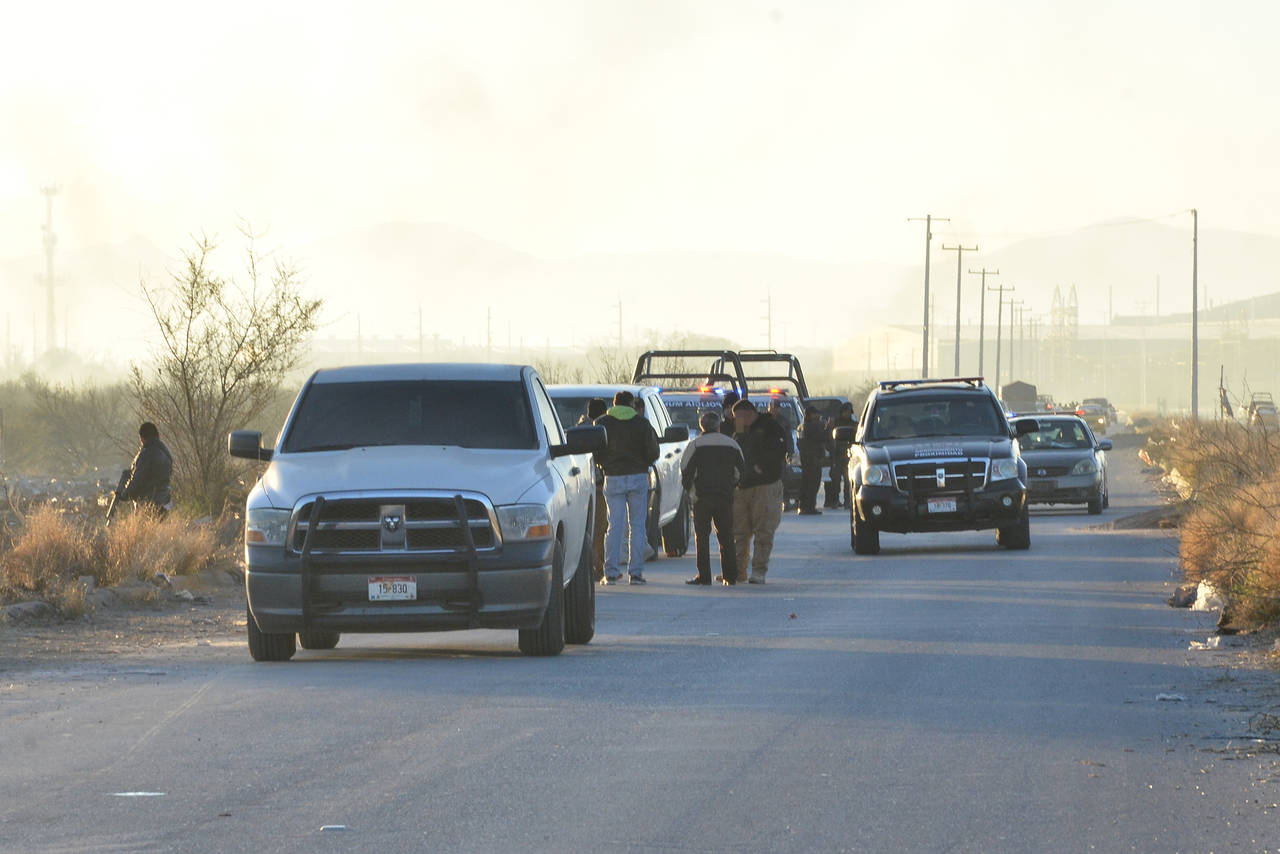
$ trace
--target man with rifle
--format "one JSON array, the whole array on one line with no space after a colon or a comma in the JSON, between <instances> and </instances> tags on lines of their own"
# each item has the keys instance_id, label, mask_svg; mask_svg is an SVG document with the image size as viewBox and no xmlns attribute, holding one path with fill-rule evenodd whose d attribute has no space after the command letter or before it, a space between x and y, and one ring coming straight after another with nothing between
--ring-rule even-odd
<instances>
[{"instance_id":1,"label":"man with rifle","mask_svg":"<svg viewBox=\"0 0 1280 854\"><path fill-rule=\"evenodd\" d=\"M108 510L108 524L119 500L131 500L153 508L162 519L172 505L170 482L173 462L171 452L160 439L157 427L151 422L145 422L139 427L140 447L129 470L122 473L121 479Z\"/></svg>"}]
</instances>

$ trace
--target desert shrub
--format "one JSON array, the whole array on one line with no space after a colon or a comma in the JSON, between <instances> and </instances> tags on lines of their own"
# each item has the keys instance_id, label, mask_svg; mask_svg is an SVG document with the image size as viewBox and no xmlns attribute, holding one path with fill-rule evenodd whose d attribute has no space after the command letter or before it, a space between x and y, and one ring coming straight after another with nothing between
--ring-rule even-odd
<instances>
[{"instance_id":1,"label":"desert shrub","mask_svg":"<svg viewBox=\"0 0 1280 854\"><path fill-rule=\"evenodd\" d=\"M1229 421L1195 425L1185 421L1174 427L1164 439L1159 461L1166 469L1175 469L1193 491L1192 509L1182 522L1179 547L1181 565L1188 580L1210 582L1228 597L1234 622L1254 626L1280 618L1280 470L1280 436L1245 429Z\"/></svg>"},{"instance_id":2,"label":"desert shrub","mask_svg":"<svg viewBox=\"0 0 1280 854\"><path fill-rule=\"evenodd\" d=\"M85 609L84 592L77 580L80 575L92 575L95 555L94 538L79 519L47 506L35 510L24 518L20 529L14 533L12 547L0 557L0 591L7 600L36 594L68 616L76 616Z\"/></svg>"},{"instance_id":3,"label":"desert shrub","mask_svg":"<svg viewBox=\"0 0 1280 854\"><path fill-rule=\"evenodd\" d=\"M112 585L131 580L151 579L158 571L173 575L192 574L206 568L216 559L217 545L214 529L208 526L195 524L175 514L162 519L151 513L141 511L127 514L115 521L104 535L99 580L105 584Z\"/></svg>"}]
</instances>

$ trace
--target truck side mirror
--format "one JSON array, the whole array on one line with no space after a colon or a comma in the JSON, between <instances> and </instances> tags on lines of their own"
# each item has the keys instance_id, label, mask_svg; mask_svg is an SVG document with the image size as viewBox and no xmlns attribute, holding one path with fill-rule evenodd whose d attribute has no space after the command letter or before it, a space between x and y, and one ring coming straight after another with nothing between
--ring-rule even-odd
<instances>
[{"instance_id":1,"label":"truck side mirror","mask_svg":"<svg viewBox=\"0 0 1280 854\"><path fill-rule=\"evenodd\" d=\"M661 439L663 443L687 441L689 438L689 428L685 425L674 425L666 428Z\"/></svg>"},{"instance_id":2,"label":"truck side mirror","mask_svg":"<svg viewBox=\"0 0 1280 854\"><path fill-rule=\"evenodd\" d=\"M1022 436L1032 433L1039 432L1040 428L1038 421L1031 419L1020 419L1014 422L1016 436Z\"/></svg>"},{"instance_id":3,"label":"truck side mirror","mask_svg":"<svg viewBox=\"0 0 1280 854\"><path fill-rule=\"evenodd\" d=\"M1113 443L1111 439L1107 438L1103 438L1098 443L1098 449L1104 451L1111 451L1113 447Z\"/></svg>"},{"instance_id":4,"label":"truck side mirror","mask_svg":"<svg viewBox=\"0 0 1280 854\"><path fill-rule=\"evenodd\" d=\"M575 455L593 453L604 449L607 444L607 431L605 427L593 425L569 428L565 431L566 443L551 446L550 452L552 459L567 455Z\"/></svg>"},{"instance_id":5,"label":"truck side mirror","mask_svg":"<svg viewBox=\"0 0 1280 854\"><path fill-rule=\"evenodd\" d=\"M273 456L273 448L263 448L261 444L261 433L257 431L240 430L230 432L228 436L228 451L231 456L259 461L270 461Z\"/></svg>"},{"instance_id":6,"label":"truck side mirror","mask_svg":"<svg viewBox=\"0 0 1280 854\"><path fill-rule=\"evenodd\" d=\"M853 443L856 433L856 421L854 426L844 425L833 429L832 436L835 441Z\"/></svg>"}]
</instances>

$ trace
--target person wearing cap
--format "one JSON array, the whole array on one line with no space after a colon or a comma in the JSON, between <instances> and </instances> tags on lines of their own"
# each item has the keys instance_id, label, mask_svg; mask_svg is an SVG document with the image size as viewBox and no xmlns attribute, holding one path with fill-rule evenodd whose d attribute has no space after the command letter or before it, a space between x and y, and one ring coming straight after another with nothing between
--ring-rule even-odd
<instances>
[{"instance_id":1,"label":"person wearing cap","mask_svg":"<svg viewBox=\"0 0 1280 854\"><path fill-rule=\"evenodd\" d=\"M139 428L140 448L131 465L128 478L117 496L122 500L130 500L150 508L162 516L172 507L170 482L173 464L173 458L168 448L160 439L158 429L153 422L143 422Z\"/></svg>"},{"instance_id":2,"label":"person wearing cap","mask_svg":"<svg viewBox=\"0 0 1280 854\"><path fill-rule=\"evenodd\" d=\"M719 432L720 416L712 410L700 415L699 424L702 431L687 447L681 463L683 484L691 498L696 546L696 561L697 575L685 582L692 585L711 585L710 554L710 538L713 522L719 547L722 584L733 585L738 581L733 515L735 488L745 473L745 463L741 449L733 439Z\"/></svg>"}]
</instances>

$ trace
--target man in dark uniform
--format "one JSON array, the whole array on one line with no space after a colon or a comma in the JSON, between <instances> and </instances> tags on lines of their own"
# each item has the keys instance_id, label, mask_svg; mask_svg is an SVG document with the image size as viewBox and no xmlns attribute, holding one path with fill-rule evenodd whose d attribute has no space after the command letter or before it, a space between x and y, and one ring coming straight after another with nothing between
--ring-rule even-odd
<instances>
[{"instance_id":1,"label":"man in dark uniform","mask_svg":"<svg viewBox=\"0 0 1280 854\"><path fill-rule=\"evenodd\" d=\"M695 533L697 575L685 583L697 585L711 585L710 556L710 539L713 522L719 546L722 583L733 586L738 579L732 517L735 487L743 477L745 465L741 450L733 439L720 433L720 416L712 410L701 414L699 424L702 431L687 447L682 462L682 483L693 499L693 517Z\"/></svg>"},{"instance_id":2,"label":"man in dark uniform","mask_svg":"<svg viewBox=\"0 0 1280 854\"><path fill-rule=\"evenodd\" d=\"M173 463L172 456L168 448L160 439L156 424L145 421L139 428L140 448L131 465L129 476L118 497L123 500L132 500L157 512L162 516L172 507L170 483Z\"/></svg>"},{"instance_id":3,"label":"man in dark uniform","mask_svg":"<svg viewBox=\"0 0 1280 854\"><path fill-rule=\"evenodd\" d=\"M817 515L822 512L816 508L816 500L821 478L821 465L828 448L828 431L819 411L816 407L810 406L806 408L797 443L801 467L801 482L797 513L803 515Z\"/></svg>"},{"instance_id":4,"label":"man in dark uniform","mask_svg":"<svg viewBox=\"0 0 1280 854\"><path fill-rule=\"evenodd\" d=\"M775 533L781 519L783 496L782 474L788 442L786 428L767 413L758 412L749 400L740 400L733 408L740 444L745 458L745 474L735 493L733 513L736 566L740 579L751 568L747 581L752 584L764 584Z\"/></svg>"},{"instance_id":5,"label":"man in dark uniform","mask_svg":"<svg viewBox=\"0 0 1280 854\"><path fill-rule=\"evenodd\" d=\"M831 486L825 504L827 508L849 505L849 482L847 469L850 457L850 443L837 441L832 437L832 455L828 482ZM839 427L855 427L856 423L853 417L853 403L846 402L841 404L838 413L828 426L828 437Z\"/></svg>"}]
</instances>

